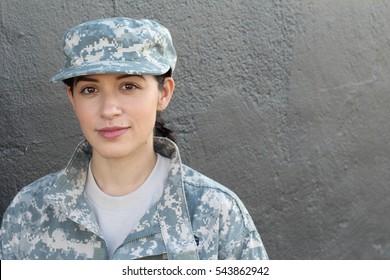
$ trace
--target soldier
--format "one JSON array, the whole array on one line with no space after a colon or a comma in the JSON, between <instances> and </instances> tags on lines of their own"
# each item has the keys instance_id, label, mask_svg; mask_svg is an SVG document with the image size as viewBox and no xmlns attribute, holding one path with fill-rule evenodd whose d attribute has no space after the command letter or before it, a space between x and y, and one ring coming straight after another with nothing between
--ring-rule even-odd
<instances>
[{"instance_id":1,"label":"soldier","mask_svg":"<svg viewBox=\"0 0 390 280\"><path fill-rule=\"evenodd\" d=\"M243 204L232 191L181 163L179 151L168 130L160 123L156 123L157 114L168 106L176 84L172 77L176 61L176 54L169 31L158 23L150 20L136 20L128 18L110 18L90 21L77 26L67 31L64 37L65 64L63 70L53 77L51 81L63 81L67 86L67 93L86 140L79 144L65 169L37 180L19 192L4 215L1 231L1 259L268 259L260 237L251 218Z\"/></svg>"}]
</instances>

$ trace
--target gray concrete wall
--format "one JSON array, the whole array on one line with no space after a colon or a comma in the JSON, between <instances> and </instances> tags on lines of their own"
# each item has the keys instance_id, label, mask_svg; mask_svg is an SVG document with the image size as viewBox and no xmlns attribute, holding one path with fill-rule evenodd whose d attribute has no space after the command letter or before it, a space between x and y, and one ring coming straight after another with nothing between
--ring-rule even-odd
<instances>
[{"instance_id":1,"label":"gray concrete wall","mask_svg":"<svg viewBox=\"0 0 390 280\"><path fill-rule=\"evenodd\" d=\"M17 191L30 182L47 173L59 170L65 165L75 146L82 138L62 84L51 84L47 81L62 65L60 39L65 29L89 19L113 16L146 17L158 20L171 30L179 57L175 78L177 82L176 96L165 114L170 126L176 130L184 162L233 189L242 199L251 213L272 259L390 259L390 93L390 5L386 0L344 1L328 0L321 1L213 0L157 0L86 0L82 1L44 0L0 0L0 205L2 214Z\"/></svg>"}]
</instances>

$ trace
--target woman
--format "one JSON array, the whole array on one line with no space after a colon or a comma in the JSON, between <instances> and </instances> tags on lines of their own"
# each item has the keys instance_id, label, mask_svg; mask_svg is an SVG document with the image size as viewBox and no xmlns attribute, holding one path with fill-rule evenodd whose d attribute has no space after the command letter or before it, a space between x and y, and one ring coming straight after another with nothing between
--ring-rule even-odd
<instances>
[{"instance_id":1,"label":"woman","mask_svg":"<svg viewBox=\"0 0 390 280\"><path fill-rule=\"evenodd\" d=\"M155 127L157 114L169 105L175 85L172 75L177 60L169 30L154 21L125 18L110 18L86 22L67 31L64 38L65 67L51 80L66 82L68 96L86 140L80 144L64 170L44 177L24 188L15 198L4 215L1 232L1 259L266 259L267 255L259 235L250 216L240 200L230 190L181 163L178 147L168 137L156 137L160 133L170 132L159 124Z\"/></svg>"}]
</instances>

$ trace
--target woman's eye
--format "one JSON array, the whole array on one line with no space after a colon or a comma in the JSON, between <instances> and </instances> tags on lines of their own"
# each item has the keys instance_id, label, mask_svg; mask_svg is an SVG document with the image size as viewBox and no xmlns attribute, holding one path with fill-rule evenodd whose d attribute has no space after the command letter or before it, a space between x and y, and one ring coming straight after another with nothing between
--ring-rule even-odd
<instances>
[{"instance_id":1,"label":"woman's eye","mask_svg":"<svg viewBox=\"0 0 390 280\"><path fill-rule=\"evenodd\" d=\"M82 89L81 92L82 94L87 95L91 95L95 93L96 93L96 89L93 87L86 87Z\"/></svg>"},{"instance_id":2,"label":"woman's eye","mask_svg":"<svg viewBox=\"0 0 390 280\"><path fill-rule=\"evenodd\" d=\"M136 88L137 88L137 86L131 83L127 83L123 85L122 88L122 89L127 90L132 90Z\"/></svg>"}]
</instances>

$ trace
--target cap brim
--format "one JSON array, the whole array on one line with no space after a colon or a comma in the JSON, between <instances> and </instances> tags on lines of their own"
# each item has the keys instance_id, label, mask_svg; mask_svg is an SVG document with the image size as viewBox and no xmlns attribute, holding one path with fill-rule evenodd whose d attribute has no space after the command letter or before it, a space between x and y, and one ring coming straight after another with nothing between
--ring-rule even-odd
<instances>
[{"instance_id":1,"label":"cap brim","mask_svg":"<svg viewBox=\"0 0 390 280\"><path fill-rule=\"evenodd\" d=\"M138 58L137 60L129 62L130 61L101 61L93 63L85 64L77 67L69 68L58 73L51 78L51 82L55 82L60 81L79 76L91 75L100 74L117 74L150 75L159 75L164 74L169 71L170 67L169 65L160 63L156 63L156 60L152 63L145 59Z\"/></svg>"}]
</instances>

